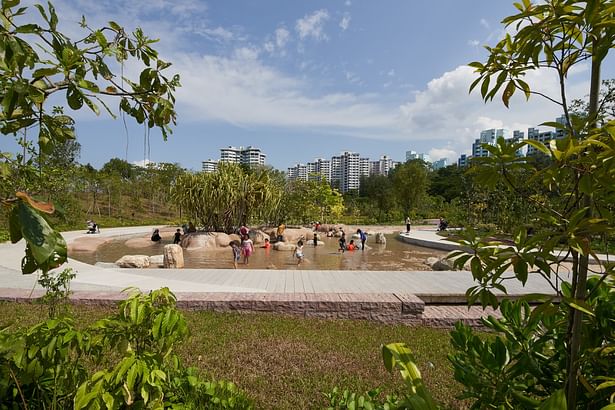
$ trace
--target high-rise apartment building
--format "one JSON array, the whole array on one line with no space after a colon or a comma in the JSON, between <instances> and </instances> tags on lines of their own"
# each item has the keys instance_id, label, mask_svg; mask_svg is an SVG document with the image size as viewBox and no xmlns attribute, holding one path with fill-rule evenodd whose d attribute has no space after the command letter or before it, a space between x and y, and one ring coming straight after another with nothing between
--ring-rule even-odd
<instances>
[{"instance_id":1,"label":"high-rise apartment building","mask_svg":"<svg viewBox=\"0 0 615 410\"><path fill-rule=\"evenodd\" d=\"M208 173L214 172L217 170L218 166L218 161L216 160L208 159L210 160L202 161L202 171Z\"/></svg>"},{"instance_id":2,"label":"high-rise apartment building","mask_svg":"<svg viewBox=\"0 0 615 410\"><path fill-rule=\"evenodd\" d=\"M368 177L370 174L370 162L369 158L360 158L359 164L360 168L359 175L360 173L360 178L364 177Z\"/></svg>"},{"instance_id":3,"label":"high-rise apartment building","mask_svg":"<svg viewBox=\"0 0 615 410\"><path fill-rule=\"evenodd\" d=\"M370 170L369 175L388 175L390 171L396 167L400 163L393 160L384 154L379 160L375 161L370 161Z\"/></svg>"},{"instance_id":4,"label":"high-rise apartment building","mask_svg":"<svg viewBox=\"0 0 615 410\"><path fill-rule=\"evenodd\" d=\"M301 164L299 163L294 166L287 169L287 178L290 180L300 180L307 181L308 179L308 168L305 164Z\"/></svg>"},{"instance_id":5,"label":"high-rise apartment building","mask_svg":"<svg viewBox=\"0 0 615 410\"><path fill-rule=\"evenodd\" d=\"M342 153L339 158L340 158L340 192L345 193L354 190L358 190L360 185L361 166L361 162L359 153L349 152L348 151Z\"/></svg>"},{"instance_id":6,"label":"high-rise apartment building","mask_svg":"<svg viewBox=\"0 0 615 410\"><path fill-rule=\"evenodd\" d=\"M469 156L465 154L461 154L457 162L457 166L461 168L467 167L470 163L472 156Z\"/></svg>"},{"instance_id":7,"label":"high-rise apartment building","mask_svg":"<svg viewBox=\"0 0 615 410\"><path fill-rule=\"evenodd\" d=\"M220 162L234 163L251 166L265 165L266 154L262 153L260 149L252 146L245 147L236 147L231 146L219 149L221 153Z\"/></svg>"},{"instance_id":8,"label":"high-rise apartment building","mask_svg":"<svg viewBox=\"0 0 615 410\"><path fill-rule=\"evenodd\" d=\"M415 160L419 159L427 163L432 161L428 154L420 153L410 150L412 151L406 151L406 161Z\"/></svg>"},{"instance_id":9,"label":"high-rise apartment building","mask_svg":"<svg viewBox=\"0 0 615 410\"><path fill-rule=\"evenodd\" d=\"M337 189L341 189L341 185L342 171L341 166L342 156L333 156L331 159L331 184L332 188Z\"/></svg>"},{"instance_id":10,"label":"high-rise apartment building","mask_svg":"<svg viewBox=\"0 0 615 410\"><path fill-rule=\"evenodd\" d=\"M326 181L331 182L331 162L332 161L320 158L316 158L313 162L308 162L307 164L308 180L319 180L324 177Z\"/></svg>"},{"instance_id":11,"label":"high-rise apartment building","mask_svg":"<svg viewBox=\"0 0 615 410\"><path fill-rule=\"evenodd\" d=\"M447 158L443 158L439 160L433 162L431 166L434 171L439 169L444 168L448 166L448 160Z\"/></svg>"}]
</instances>

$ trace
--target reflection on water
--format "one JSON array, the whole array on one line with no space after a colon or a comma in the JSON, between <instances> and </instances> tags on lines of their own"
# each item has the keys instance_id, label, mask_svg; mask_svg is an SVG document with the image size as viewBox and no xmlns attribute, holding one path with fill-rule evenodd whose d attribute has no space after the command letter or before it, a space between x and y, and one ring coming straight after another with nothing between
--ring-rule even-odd
<instances>
[{"instance_id":1,"label":"reflection on water","mask_svg":"<svg viewBox=\"0 0 615 410\"><path fill-rule=\"evenodd\" d=\"M381 245L374 243L374 238L370 237L367 243L368 247L365 251L358 250L341 253L337 251L338 245L337 238L323 238L325 245L314 247L309 240L304 247L304 259L299 269L314 270L381 270L385 271L426 270L431 269L424 263L427 258L433 256L444 256L446 252L407 244L398 240L395 235L387 235L387 245ZM129 254L138 254L151 256L163 254L163 246L171 242L153 243L144 248L132 248L125 245L126 238L109 242L100 246L95 254L91 253L71 253L71 257L87 263L106 262L114 262L123 256ZM249 261L249 265L239 264L238 268L265 269L295 269L297 261L293 256L293 251L276 251L272 249L256 248ZM184 250L185 268L232 268L232 252L230 248L219 250Z\"/></svg>"}]
</instances>

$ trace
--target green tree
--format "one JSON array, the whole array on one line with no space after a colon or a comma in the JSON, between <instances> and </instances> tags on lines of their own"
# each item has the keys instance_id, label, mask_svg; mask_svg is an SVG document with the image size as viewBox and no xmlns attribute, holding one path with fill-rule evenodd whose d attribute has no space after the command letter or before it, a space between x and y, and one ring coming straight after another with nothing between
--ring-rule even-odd
<instances>
[{"instance_id":1,"label":"green tree","mask_svg":"<svg viewBox=\"0 0 615 410\"><path fill-rule=\"evenodd\" d=\"M62 95L71 110L78 110L86 106L98 115L102 106L112 117L116 117L101 97L118 98L120 110L148 128L158 127L166 140L171 125L175 123L174 92L179 85L179 75L168 78L162 72L171 65L161 59L151 45L157 40L149 39L139 28L130 34L115 22L109 22L107 26L98 29L89 26L84 19L80 22L85 36L73 40L58 30L58 17L52 4L48 3L46 7L36 4L33 8L19 7L20 0L3 0L0 7L0 48L3 56L0 60L0 98L2 105L0 116L0 132L5 135L15 135L29 131L37 135L38 154L50 154L57 145L75 139L74 120L65 113L61 105ZM36 202L25 192L13 192L1 198L2 203L11 207L9 221L11 241L16 242L24 237L27 243L26 256L22 265L24 273L31 273L40 268L44 271L62 264L66 259L66 246L61 236L35 210L52 213L54 207ZM5 179L28 170L29 165L3 152L0 174ZM110 64L123 66L129 59L142 69L138 79L118 78L110 68ZM21 190L32 192L31 187L26 185ZM39 16L30 16L33 9Z\"/></svg>"},{"instance_id":2,"label":"green tree","mask_svg":"<svg viewBox=\"0 0 615 410\"><path fill-rule=\"evenodd\" d=\"M466 187L466 179L464 176L466 169L454 165L442 168L430 173L430 179L428 193L433 196L441 196L445 201L449 202L462 196Z\"/></svg>"},{"instance_id":3,"label":"green tree","mask_svg":"<svg viewBox=\"0 0 615 410\"><path fill-rule=\"evenodd\" d=\"M247 174L237 164L220 164L218 171L211 173L186 173L178 176L171 190L171 198L176 205L184 210L187 215L207 230L223 231L230 233L235 231L237 227L251 223L268 221L273 212L273 207L277 206L282 192L277 189L270 176L266 170L260 170Z\"/></svg>"},{"instance_id":4,"label":"green tree","mask_svg":"<svg viewBox=\"0 0 615 410\"><path fill-rule=\"evenodd\" d=\"M492 100L503 88L502 101L507 107L515 91L520 90L527 96L541 95L563 110L566 120L565 129L569 137L546 146L534 141L525 141L519 144L506 144L500 141L497 146L488 148L493 156L482 160L480 167L482 184L493 187L500 182L516 193L523 194L510 176L512 170L522 170L531 176L524 183L541 184L544 190L564 200L556 202L525 197L541 209L536 215L538 231L530 237L523 227L514 233L514 246L504 243L499 247L485 246L489 241L468 237L462 242L474 250L475 254L460 258L459 263L472 259L472 271L479 284L467 292L473 299L480 298L482 302L497 305L492 289L504 290L505 271L512 267L516 278L525 284L528 273L533 270L551 284L570 310L564 330L564 343L567 348L564 368L558 375L558 387L564 391L568 408L590 405L604 396L596 394L600 378L614 374L597 374L596 369L588 365L591 355L584 315L597 315L587 303L589 263L590 256L600 265L600 281L613 286L608 276L613 275L613 267L598 260L592 248L592 241L597 237L613 235L615 223L610 207L615 199L615 182L612 162L615 157L615 125L612 121L599 128L599 92L601 65L613 46L615 38L614 4L612 0L549 0L535 4L528 0L514 4L519 12L502 21L514 31L493 47L487 47L489 54L486 62L471 62L479 76L470 88L479 86L483 99ZM572 114L567 93L567 75L572 67L583 62L591 63L589 98L586 117L577 117ZM558 96L545 95L533 90L523 79L527 71L550 68L557 74L561 88ZM524 144L531 144L550 158L550 165L543 169L531 161L516 158L515 151ZM572 260L570 292L566 294L561 291L560 258L553 255L563 247ZM613 346L613 340L607 338L600 347ZM544 123L561 128L562 124Z\"/></svg>"},{"instance_id":5,"label":"green tree","mask_svg":"<svg viewBox=\"0 0 615 410\"><path fill-rule=\"evenodd\" d=\"M397 208L395 192L393 186L392 180L388 176L382 175L374 175L361 179L360 192L360 196L367 199L367 208L365 211L369 216L373 217L378 221L387 221L391 220L393 211Z\"/></svg>"},{"instance_id":6,"label":"green tree","mask_svg":"<svg viewBox=\"0 0 615 410\"><path fill-rule=\"evenodd\" d=\"M412 160L396 167L391 173L391 177L398 202L405 215L409 215L418 209L427 192L429 181L427 165L422 160Z\"/></svg>"}]
</instances>

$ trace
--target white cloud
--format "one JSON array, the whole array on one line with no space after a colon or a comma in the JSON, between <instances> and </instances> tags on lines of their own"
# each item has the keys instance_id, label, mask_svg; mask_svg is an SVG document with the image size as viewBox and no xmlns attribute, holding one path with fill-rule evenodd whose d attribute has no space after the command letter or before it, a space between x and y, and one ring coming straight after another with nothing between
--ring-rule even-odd
<instances>
[{"instance_id":1,"label":"white cloud","mask_svg":"<svg viewBox=\"0 0 615 410\"><path fill-rule=\"evenodd\" d=\"M349 28L351 17L349 16L344 16L340 22L339 23L339 27L344 31L345 31Z\"/></svg>"},{"instance_id":2,"label":"white cloud","mask_svg":"<svg viewBox=\"0 0 615 410\"><path fill-rule=\"evenodd\" d=\"M257 60L260 53L260 51L258 48L252 47L241 47L234 50L234 56L239 60Z\"/></svg>"},{"instance_id":3,"label":"white cloud","mask_svg":"<svg viewBox=\"0 0 615 410\"><path fill-rule=\"evenodd\" d=\"M395 71L394 69L390 69L387 73L387 76L391 77L395 76Z\"/></svg>"},{"instance_id":4,"label":"white cloud","mask_svg":"<svg viewBox=\"0 0 615 410\"><path fill-rule=\"evenodd\" d=\"M306 15L302 18L297 20L295 28L301 39L311 37L317 40L324 40L328 38L324 32L324 25L329 18L329 12L325 9L320 9L309 15Z\"/></svg>"},{"instance_id":5,"label":"white cloud","mask_svg":"<svg viewBox=\"0 0 615 410\"><path fill-rule=\"evenodd\" d=\"M468 40L468 45L473 46L471 47L475 47L479 46L480 42L481 41L475 40Z\"/></svg>"},{"instance_id":6,"label":"white cloud","mask_svg":"<svg viewBox=\"0 0 615 410\"><path fill-rule=\"evenodd\" d=\"M267 52L272 53L275 51L275 44L270 41L268 41L264 43L263 47Z\"/></svg>"},{"instance_id":7,"label":"white cloud","mask_svg":"<svg viewBox=\"0 0 615 410\"><path fill-rule=\"evenodd\" d=\"M285 46L288 42L290 38L290 33L287 29L283 27L279 27L275 32L275 41L278 48L284 48Z\"/></svg>"},{"instance_id":8,"label":"white cloud","mask_svg":"<svg viewBox=\"0 0 615 410\"><path fill-rule=\"evenodd\" d=\"M482 18L480 20L480 25L487 29L490 29L490 25L486 19Z\"/></svg>"},{"instance_id":9,"label":"white cloud","mask_svg":"<svg viewBox=\"0 0 615 410\"><path fill-rule=\"evenodd\" d=\"M344 2L345 6L349 7L350 6L351 6L352 3L351 0L347 0Z\"/></svg>"},{"instance_id":10,"label":"white cloud","mask_svg":"<svg viewBox=\"0 0 615 410\"><path fill-rule=\"evenodd\" d=\"M344 74L347 80L351 83L360 83L360 78L356 73L348 71L345 71Z\"/></svg>"},{"instance_id":11,"label":"white cloud","mask_svg":"<svg viewBox=\"0 0 615 410\"><path fill-rule=\"evenodd\" d=\"M197 28L193 29L193 33L194 32L208 38L213 40L226 41L230 41L234 39L235 35L230 31L222 27L211 28L207 27Z\"/></svg>"},{"instance_id":12,"label":"white cloud","mask_svg":"<svg viewBox=\"0 0 615 410\"><path fill-rule=\"evenodd\" d=\"M449 147L444 147L442 148L435 148L431 149L428 153L432 161L433 162L445 158L448 160L449 165L456 163L459 154L454 150Z\"/></svg>"}]
</instances>

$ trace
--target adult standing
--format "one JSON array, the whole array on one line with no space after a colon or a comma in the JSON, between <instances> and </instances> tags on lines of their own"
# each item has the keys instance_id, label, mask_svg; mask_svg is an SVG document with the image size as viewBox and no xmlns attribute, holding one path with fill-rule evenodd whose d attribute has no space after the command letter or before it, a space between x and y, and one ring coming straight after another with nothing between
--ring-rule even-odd
<instances>
[{"instance_id":1,"label":"adult standing","mask_svg":"<svg viewBox=\"0 0 615 410\"><path fill-rule=\"evenodd\" d=\"M367 234L363 231L361 229L357 229L357 234L358 234L361 241L361 250L364 251L365 247L365 243L367 238Z\"/></svg>"},{"instance_id":2,"label":"adult standing","mask_svg":"<svg viewBox=\"0 0 615 410\"><path fill-rule=\"evenodd\" d=\"M406 225L406 232L409 233L411 228L411 223L410 218L411 217L407 216L405 221Z\"/></svg>"}]
</instances>

